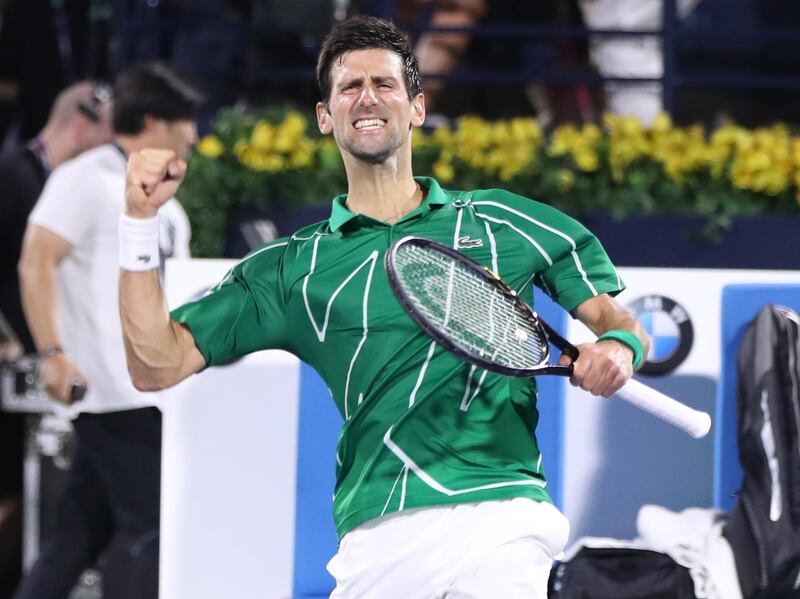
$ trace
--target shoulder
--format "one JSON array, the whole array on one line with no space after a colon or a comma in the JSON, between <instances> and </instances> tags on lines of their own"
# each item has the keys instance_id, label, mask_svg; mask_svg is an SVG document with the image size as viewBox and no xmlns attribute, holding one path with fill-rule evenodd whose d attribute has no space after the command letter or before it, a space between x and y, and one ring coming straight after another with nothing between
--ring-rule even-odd
<instances>
[{"instance_id":1,"label":"shoulder","mask_svg":"<svg viewBox=\"0 0 800 599\"><path fill-rule=\"evenodd\" d=\"M580 239L584 239L592 236L591 232L581 223L571 216L545 203L500 189L472 190L470 198L471 204L479 215L496 222L505 223L529 232L545 231L574 244Z\"/></svg>"},{"instance_id":2,"label":"shoulder","mask_svg":"<svg viewBox=\"0 0 800 599\"><path fill-rule=\"evenodd\" d=\"M532 216L548 216L561 215L566 216L565 214L543 202L513 193L503 189L496 188L494 189L479 189L468 192L460 192L469 196L474 205L489 208L495 208L499 210L515 211Z\"/></svg>"},{"instance_id":3,"label":"shoulder","mask_svg":"<svg viewBox=\"0 0 800 599\"><path fill-rule=\"evenodd\" d=\"M299 247L314 241L317 237L329 234L331 230L328 219L307 225L296 231L290 236L293 247Z\"/></svg>"},{"instance_id":4,"label":"shoulder","mask_svg":"<svg viewBox=\"0 0 800 599\"><path fill-rule=\"evenodd\" d=\"M291 259L301 253L312 248L318 238L330 235L330 230L327 219L306 226L296 231L291 235L278 238L265 243L244 256L237 267L248 268L258 268L266 263L270 263L276 260Z\"/></svg>"},{"instance_id":5,"label":"shoulder","mask_svg":"<svg viewBox=\"0 0 800 599\"><path fill-rule=\"evenodd\" d=\"M63 165L61 168L69 167L72 172L77 172L82 173L103 171L124 174L126 166L126 159L112 144L107 144L83 152Z\"/></svg>"},{"instance_id":6,"label":"shoulder","mask_svg":"<svg viewBox=\"0 0 800 599\"><path fill-rule=\"evenodd\" d=\"M115 156L115 150L110 146L102 146L84 152L55 168L47 181L47 187L56 187L66 184L79 183L81 191L90 190L97 180L95 175L116 165L116 171L124 174L124 159L120 156Z\"/></svg>"}]
</instances>

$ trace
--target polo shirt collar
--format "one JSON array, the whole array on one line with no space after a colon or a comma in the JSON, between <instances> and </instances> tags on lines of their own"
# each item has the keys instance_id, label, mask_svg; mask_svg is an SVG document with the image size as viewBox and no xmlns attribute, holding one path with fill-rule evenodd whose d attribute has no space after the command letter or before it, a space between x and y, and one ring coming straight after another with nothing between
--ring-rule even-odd
<instances>
[{"instance_id":1,"label":"polo shirt collar","mask_svg":"<svg viewBox=\"0 0 800 599\"><path fill-rule=\"evenodd\" d=\"M430 177L413 177L421 186L427 190L426 196L420 207L425 207L448 204L453 202L454 198L449 193L442 189L436 180ZM332 232L336 232L346 223L358 217L359 215L350 211L344 204L348 194L343 194L333 198L331 215L329 219L329 225ZM417 212L418 208L411 212Z\"/></svg>"}]
</instances>

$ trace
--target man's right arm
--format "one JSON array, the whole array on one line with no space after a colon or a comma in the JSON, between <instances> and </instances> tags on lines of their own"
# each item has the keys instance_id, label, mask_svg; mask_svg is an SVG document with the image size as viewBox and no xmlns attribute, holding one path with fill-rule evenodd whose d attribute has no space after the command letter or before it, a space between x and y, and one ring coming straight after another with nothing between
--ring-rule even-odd
<instances>
[{"instance_id":1,"label":"man's right arm","mask_svg":"<svg viewBox=\"0 0 800 599\"><path fill-rule=\"evenodd\" d=\"M190 331L170 318L160 285L156 268L139 271L128 270L122 265L120 280L120 312L128 369L134 386L140 390L156 390L170 387L206 366L205 359L197 347ZM176 158L173 152L165 150L145 150L131 154L129 161L126 180L126 200L125 215L134 230L157 215L158 208L174 196L185 174L186 163ZM121 236L126 234L121 226Z\"/></svg>"},{"instance_id":2,"label":"man's right arm","mask_svg":"<svg viewBox=\"0 0 800 599\"><path fill-rule=\"evenodd\" d=\"M132 272L122 269L120 279L120 313L129 373L135 388L144 391L158 390L172 386L205 367L206 363L189 330L170 318L158 279L158 271Z\"/></svg>"}]
</instances>

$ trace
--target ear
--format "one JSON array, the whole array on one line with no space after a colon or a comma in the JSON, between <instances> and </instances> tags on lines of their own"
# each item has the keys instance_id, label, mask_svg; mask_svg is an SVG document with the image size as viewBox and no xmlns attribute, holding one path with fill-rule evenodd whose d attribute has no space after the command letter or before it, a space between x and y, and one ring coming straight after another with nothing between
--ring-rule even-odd
<instances>
[{"instance_id":1,"label":"ear","mask_svg":"<svg viewBox=\"0 0 800 599\"><path fill-rule=\"evenodd\" d=\"M315 107L318 126L321 133L325 135L331 134L333 130L332 119L326 102L318 102Z\"/></svg>"},{"instance_id":2,"label":"ear","mask_svg":"<svg viewBox=\"0 0 800 599\"><path fill-rule=\"evenodd\" d=\"M425 97L423 93L419 93L411 102L411 123L412 127L421 127L424 122L426 114L425 101Z\"/></svg>"},{"instance_id":3,"label":"ear","mask_svg":"<svg viewBox=\"0 0 800 599\"><path fill-rule=\"evenodd\" d=\"M161 130L167 125L166 121L157 118L149 114L144 116L143 121L142 133L155 133Z\"/></svg>"}]
</instances>

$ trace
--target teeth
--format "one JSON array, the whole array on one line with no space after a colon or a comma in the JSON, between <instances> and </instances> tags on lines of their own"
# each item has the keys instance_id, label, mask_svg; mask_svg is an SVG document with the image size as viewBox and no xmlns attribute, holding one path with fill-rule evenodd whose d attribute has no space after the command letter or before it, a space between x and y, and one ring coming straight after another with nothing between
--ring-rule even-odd
<instances>
[{"instance_id":1,"label":"teeth","mask_svg":"<svg viewBox=\"0 0 800 599\"><path fill-rule=\"evenodd\" d=\"M380 119L367 119L363 120L356 121L355 127L356 129L373 128L379 128L384 126L384 122Z\"/></svg>"}]
</instances>

